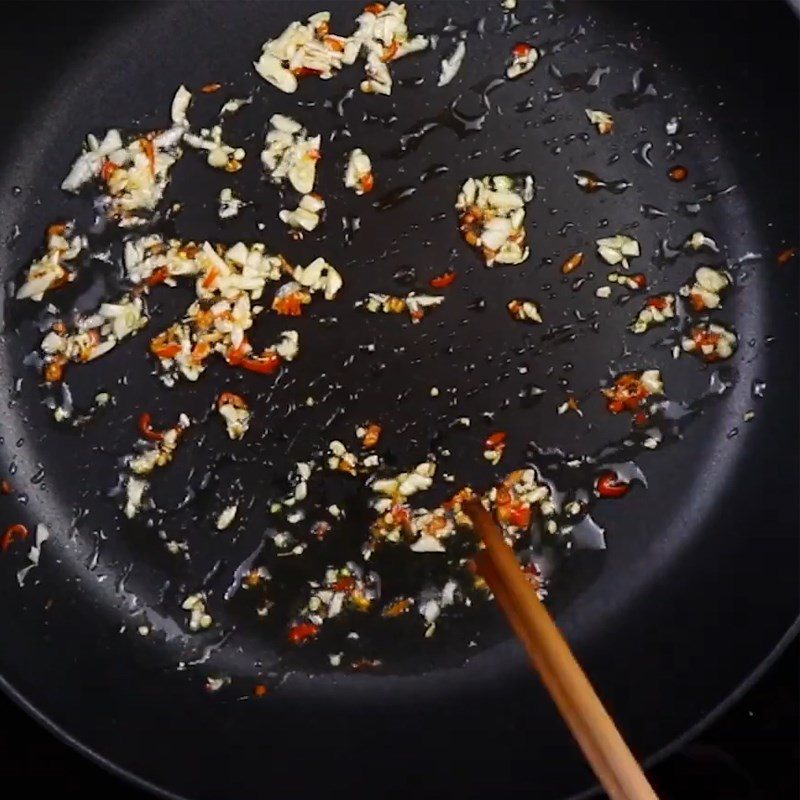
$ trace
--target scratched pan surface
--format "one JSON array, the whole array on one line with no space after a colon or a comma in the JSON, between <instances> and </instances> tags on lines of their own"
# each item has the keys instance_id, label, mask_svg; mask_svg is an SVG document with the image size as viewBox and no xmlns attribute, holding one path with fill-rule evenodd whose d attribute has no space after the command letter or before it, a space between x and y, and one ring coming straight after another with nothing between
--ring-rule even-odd
<instances>
[{"instance_id":1,"label":"scratched pan surface","mask_svg":"<svg viewBox=\"0 0 800 800\"><path fill-rule=\"evenodd\" d=\"M198 384L167 391L152 373L143 336L68 377L78 408L104 388L116 405L79 429L53 423L35 372L21 361L38 343L35 310L5 300L2 342L2 470L15 492L1 499L0 522L46 522L53 536L22 590L16 585L23 549L0 558L0 674L4 687L40 719L99 761L159 792L198 800L267 792L305 796L335 785L361 794L411 782L420 796L477 796L520 789L546 799L574 795L593 783L554 711L492 607L451 614L429 640L416 614L392 629L348 620L312 647L286 655L280 613L261 624L240 595L224 600L237 566L260 545L271 523L265 509L291 465L367 418L381 417L389 455L401 466L445 446L453 455L446 467L460 479L487 486L495 473L480 457L480 441L495 428L509 431L508 469L531 456L530 444L585 455L626 434L627 422L606 415L597 388L612 370L659 366L672 399L689 402L705 393L712 373L686 357L674 362L658 334L634 341L621 332L640 302L601 301L593 295L606 269L591 254L579 276L595 275L577 290L556 268L564 256L624 227L643 243L639 265L655 289L676 289L703 259L685 254L667 261L661 241L677 246L698 227L714 235L738 284L720 315L740 333L740 350L723 376L730 388L687 425L681 440L636 458L650 485L592 511L609 540L606 551L578 549L554 577L550 600L558 620L638 754L652 756L705 718L759 668L797 617L797 263L777 267L775 255L797 239L796 21L787 7L728 5L595 4L521 5L513 32L495 4L439 3L410 6L411 29L440 30L448 15L467 30L467 60L450 87L435 88L438 60L451 45L396 64L397 88L390 99L356 95L335 106L357 79L357 69L326 83L307 81L295 96L280 96L254 78L248 68L262 41L319 6L306 3L152 5L53 12L50 26L17 25L28 41L15 67L21 71L6 112L0 197L3 279L10 280L36 249L46 223L65 216L91 222L91 208L56 189L86 130L112 126L162 126L174 87L218 81L256 98L229 126L229 139L247 138L248 166L235 183L256 205L220 228L212 199L229 180L186 153L167 195L186 204L171 229L183 238L263 239L298 263L322 253L345 274L343 298L299 319L302 357L278 380L212 368ZM455 194L467 175L530 171L538 188L527 217L532 256L522 267L486 271L460 241L451 212ZM258 178L257 153L267 117L280 110L323 134L322 190L329 214L321 234L293 244L276 221L277 193ZM182 410L200 422L153 490L164 513L153 526L123 520L112 491L142 409L166 423ZM419 286L449 266L459 273L443 307L415 327L397 318L364 317L351 306L364 292L396 290L395 271L415 266ZM351 512L347 524L298 566L265 558L289 597L300 582L356 554L365 527L364 499L332 483L321 489ZM413 197L385 211L345 193L334 165L355 144L373 154L380 195L414 186ZM234 449L207 411L222 386L245 392L257 413L253 431ZM545 56L531 75L480 97L515 40L541 43ZM460 113L484 116L479 132L433 129L412 151L396 156L403 132L438 115L458 96ZM89 308L113 279L114 268L96 265L56 302ZM201 588L208 592L216 623L208 633L188 636L180 599ZM540 299L546 324L533 330L509 321L504 306L515 295ZM572 179L576 168L633 184L622 194L583 195ZM437 569L400 559L384 571L389 586L425 582ZM380 656L385 664L369 674L329 667L348 629L362 634L345 643L345 661ZM613 137L599 138L582 117L586 106L612 109L619 126ZM178 313L188 296L180 290L153 295L159 325ZM243 505L234 531L215 535L212 519L237 497ZM191 561L168 555L157 532L190 542ZM582 398L584 416L555 414L567 389ZM214 696L203 691L207 675L231 675L232 685ZM689 167L689 181L671 184L664 175L675 162ZM220 96L198 99L195 119L212 116ZM334 23L345 29L356 7L336 2ZM258 682L280 686L264 701L248 699ZM682 129L669 146L663 125L680 116ZM268 342L280 323L263 318L257 335ZM339 219L361 217L348 244ZM469 433L447 427L455 416L472 417ZM38 47L52 59L44 70L27 55ZM647 203L668 213L650 220L640 210ZM595 88L586 80L600 67L609 69ZM533 403L531 385L546 391Z\"/></svg>"}]
</instances>

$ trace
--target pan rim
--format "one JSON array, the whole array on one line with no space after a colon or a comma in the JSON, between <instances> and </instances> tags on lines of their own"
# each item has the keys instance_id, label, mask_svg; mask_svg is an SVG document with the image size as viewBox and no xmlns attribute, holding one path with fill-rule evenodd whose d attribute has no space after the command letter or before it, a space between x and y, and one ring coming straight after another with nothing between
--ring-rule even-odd
<instances>
[{"instance_id":1,"label":"pan rim","mask_svg":"<svg viewBox=\"0 0 800 800\"><path fill-rule=\"evenodd\" d=\"M53 719L30 700L0 673L0 690L32 719L74 751L112 775L155 796L169 800L194 800L190 796L176 793L159 785L107 758L56 723ZM655 752L642 759L643 766L648 770L673 754L685 744L703 731L727 711L750 689L756 684L783 653L792 641L800 635L800 613L771 649L746 676L715 706L700 719ZM579 792L562 798L562 800L586 800L600 795L600 788L597 783Z\"/></svg>"}]
</instances>

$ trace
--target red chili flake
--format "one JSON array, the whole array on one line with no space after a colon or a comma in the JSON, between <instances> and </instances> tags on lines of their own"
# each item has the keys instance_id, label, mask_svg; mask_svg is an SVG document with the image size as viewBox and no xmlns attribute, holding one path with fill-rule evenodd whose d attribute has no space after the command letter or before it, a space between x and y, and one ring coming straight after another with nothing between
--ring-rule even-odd
<instances>
[{"instance_id":1,"label":"red chili flake","mask_svg":"<svg viewBox=\"0 0 800 800\"><path fill-rule=\"evenodd\" d=\"M334 36L325 35L323 39L324 44L330 49L334 50L338 52L343 52L345 48L344 43L338 38Z\"/></svg>"},{"instance_id":2,"label":"red chili flake","mask_svg":"<svg viewBox=\"0 0 800 800\"><path fill-rule=\"evenodd\" d=\"M777 257L777 263L780 265L784 265L790 261L791 259L795 257L797 253L797 248L791 247L780 252Z\"/></svg>"},{"instance_id":3,"label":"red chili flake","mask_svg":"<svg viewBox=\"0 0 800 800\"><path fill-rule=\"evenodd\" d=\"M599 496L606 498L619 498L626 494L630 488L629 484L623 481L620 481L618 475L613 471L609 470L598 476L596 483L596 489Z\"/></svg>"},{"instance_id":4,"label":"red chili flake","mask_svg":"<svg viewBox=\"0 0 800 800\"><path fill-rule=\"evenodd\" d=\"M392 61L395 57L399 48L398 42L394 40L385 48L381 58L381 62L388 62Z\"/></svg>"},{"instance_id":5,"label":"red chili flake","mask_svg":"<svg viewBox=\"0 0 800 800\"><path fill-rule=\"evenodd\" d=\"M142 149L147 157L149 164L151 175L155 175L156 169L156 155L154 143L150 138L143 138L138 141L140 141Z\"/></svg>"},{"instance_id":6,"label":"red chili flake","mask_svg":"<svg viewBox=\"0 0 800 800\"><path fill-rule=\"evenodd\" d=\"M338 579L333 585L334 591L347 592L352 590L355 586L355 578L351 576L345 576Z\"/></svg>"},{"instance_id":7,"label":"red chili flake","mask_svg":"<svg viewBox=\"0 0 800 800\"><path fill-rule=\"evenodd\" d=\"M217 279L219 275L219 270L216 266L212 266L208 273L203 279L201 284L203 288L210 289Z\"/></svg>"},{"instance_id":8,"label":"red chili flake","mask_svg":"<svg viewBox=\"0 0 800 800\"><path fill-rule=\"evenodd\" d=\"M320 75L322 71L311 68L302 66L292 69L291 71L296 77L300 78Z\"/></svg>"},{"instance_id":9,"label":"red chili flake","mask_svg":"<svg viewBox=\"0 0 800 800\"><path fill-rule=\"evenodd\" d=\"M507 522L514 526L525 529L529 526L531 518L531 508L529 504L525 503L512 503L507 515Z\"/></svg>"},{"instance_id":10,"label":"red chili flake","mask_svg":"<svg viewBox=\"0 0 800 800\"><path fill-rule=\"evenodd\" d=\"M150 413L145 412L140 415L138 423L138 429L143 437L152 441L161 441L164 437L164 433L152 429L152 417Z\"/></svg>"},{"instance_id":11,"label":"red chili flake","mask_svg":"<svg viewBox=\"0 0 800 800\"><path fill-rule=\"evenodd\" d=\"M8 527L3 535L0 539L0 549L3 552L7 551L8 549L15 540L25 540L29 534L28 529L23 524L17 523Z\"/></svg>"},{"instance_id":12,"label":"red chili flake","mask_svg":"<svg viewBox=\"0 0 800 800\"><path fill-rule=\"evenodd\" d=\"M636 284L637 289L641 290L646 288L647 284L646 276L641 273L637 273L630 276L631 280Z\"/></svg>"},{"instance_id":13,"label":"red chili flake","mask_svg":"<svg viewBox=\"0 0 800 800\"><path fill-rule=\"evenodd\" d=\"M636 425L640 427L644 427L648 423L649 419L648 415L644 411L640 410L634 414L633 420Z\"/></svg>"},{"instance_id":14,"label":"red chili flake","mask_svg":"<svg viewBox=\"0 0 800 800\"><path fill-rule=\"evenodd\" d=\"M703 352L702 347L707 346L716 347L721 338L720 334L700 328L695 328L692 332L692 338L701 355L706 361L711 362L718 360L718 356L714 350L710 353Z\"/></svg>"},{"instance_id":15,"label":"red chili flake","mask_svg":"<svg viewBox=\"0 0 800 800\"><path fill-rule=\"evenodd\" d=\"M169 276L168 268L163 266L155 269L145 281L148 286L154 286L164 282Z\"/></svg>"},{"instance_id":16,"label":"red chili flake","mask_svg":"<svg viewBox=\"0 0 800 800\"><path fill-rule=\"evenodd\" d=\"M48 226L47 231L48 237L62 235L66 232L67 228L67 224L63 222L59 223L54 223Z\"/></svg>"},{"instance_id":17,"label":"red chili flake","mask_svg":"<svg viewBox=\"0 0 800 800\"><path fill-rule=\"evenodd\" d=\"M370 172L360 178L360 184L363 192L370 192L374 187L374 175Z\"/></svg>"},{"instance_id":18,"label":"red chili flake","mask_svg":"<svg viewBox=\"0 0 800 800\"><path fill-rule=\"evenodd\" d=\"M439 289L448 287L456 280L456 273L454 270L450 270L430 279L429 283L431 287Z\"/></svg>"},{"instance_id":19,"label":"red chili flake","mask_svg":"<svg viewBox=\"0 0 800 800\"><path fill-rule=\"evenodd\" d=\"M386 618L395 618L405 613L412 606L412 601L408 598L401 598L393 602L382 611L382 616Z\"/></svg>"},{"instance_id":20,"label":"red chili flake","mask_svg":"<svg viewBox=\"0 0 800 800\"><path fill-rule=\"evenodd\" d=\"M489 450L499 449L505 446L505 441L507 437L507 433L503 431L498 431L487 437L484 443L484 449Z\"/></svg>"},{"instance_id":21,"label":"red chili flake","mask_svg":"<svg viewBox=\"0 0 800 800\"><path fill-rule=\"evenodd\" d=\"M240 366L249 371L261 374L272 374L277 370L283 360L276 353L266 352L262 356L255 358L244 357L240 362Z\"/></svg>"},{"instance_id":22,"label":"red chili flake","mask_svg":"<svg viewBox=\"0 0 800 800\"><path fill-rule=\"evenodd\" d=\"M506 487L502 486L497 488L496 495L496 504L499 506L505 506L511 502L511 495L509 491Z\"/></svg>"},{"instance_id":23,"label":"red chili flake","mask_svg":"<svg viewBox=\"0 0 800 800\"><path fill-rule=\"evenodd\" d=\"M0 483L0 494L7 495L12 492L12 487L10 483L6 480L2 480Z\"/></svg>"},{"instance_id":24,"label":"red chili flake","mask_svg":"<svg viewBox=\"0 0 800 800\"><path fill-rule=\"evenodd\" d=\"M562 274L569 274L582 265L584 258L583 252L576 252L563 262L561 269Z\"/></svg>"},{"instance_id":25,"label":"red chili flake","mask_svg":"<svg viewBox=\"0 0 800 800\"><path fill-rule=\"evenodd\" d=\"M395 524L404 525L409 523L410 519L410 509L404 505L394 505L391 510L392 519Z\"/></svg>"},{"instance_id":26,"label":"red chili flake","mask_svg":"<svg viewBox=\"0 0 800 800\"><path fill-rule=\"evenodd\" d=\"M689 301L692 307L695 312L699 312L703 311L706 307L705 303L701 294L696 292L690 292L689 297Z\"/></svg>"},{"instance_id":27,"label":"red chili flake","mask_svg":"<svg viewBox=\"0 0 800 800\"><path fill-rule=\"evenodd\" d=\"M636 412L648 396L649 392L635 373L626 373L619 376L616 380L614 386L603 391L607 399L607 406L609 411L615 415L624 411Z\"/></svg>"},{"instance_id":28,"label":"red chili flake","mask_svg":"<svg viewBox=\"0 0 800 800\"><path fill-rule=\"evenodd\" d=\"M364 12L371 13L377 15L383 12L386 8L384 4L377 2L375 3L371 3L364 7Z\"/></svg>"},{"instance_id":29,"label":"red chili flake","mask_svg":"<svg viewBox=\"0 0 800 800\"><path fill-rule=\"evenodd\" d=\"M294 292L283 296L274 300L272 306L273 310L279 315L290 316L301 316L304 303L304 293L300 292Z\"/></svg>"},{"instance_id":30,"label":"red chili flake","mask_svg":"<svg viewBox=\"0 0 800 800\"><path fill-rule=\"evenodd\" d=\"M449 500L448 500L443 503L443 507L447 510L451 510L456 505L460 505L474 497L474 492L472 488L467 486L457 491Z\"/></svg>"},{"instance_id":31,"label":"red chili flake","mask_svg":"<svg viewBox=\"0 0 800 800\"><path fill-rule=\"evenodd\" d=\"M530 53L532 49L532 45L522 42L515 45L512 50L512 54L517 58L526 58Z\"/></svg>"},{"instance_id":32,"label":"red chili flake","mask_svg":"<svg viewBox=\"0 0 800 800\"><path fill-rule=\"evenodd\" d=\"M246 401L239 395L232 392L226 391L221 393L218 399L217 404L218 407L229 404L234 406L235 408L246 409L247 405Z\"/></svg>"},{"instance_id":33,"label":"red chili flake","mask_svg":"<svg viewBox=\"0 0 800 800\"><path fill-rule=\"evenodd\" d=\"M222 83L218 83L210 83L202 86L200 91L207 94L214 93L218 91L222 87Z\"/></svg>"},{"instance_id":34,"label":"red chili flake","mask_svg":"<svg viewBox=\"0 0 800 800\"><path fill-rule=\"evenodd\" d=\"M300 645L311 639L315 638L320 628L319 626L309 622L303 622L294 625L289 629L288 636L290 642L295 645Z\"/></svg>"},{"instance_id":35,"label":"red chili flake","mask_svg":"<svg viewBox=\"0 0 800 800\"><path fill-rule=\"evenodd\" d=\"M229 365L234 366L240 365L244 359L248 351L249 345L245 336L238 347L229 350L226 356L226 360Z\"/></svg>"},{"instance_id":36,"label":"red chili flake","mask_svg":"<svg viewBox=\"0 0 800 800\"><path fill-rule=\"evenodd\" d=\"M109 160L105 160L102 165L100 173L101 177L103 181L107 182L111 177L119 168L117 164Z\"/></svg>"},{"instance_id":37,"label":"red chili flake","mask_svg":"<svg viewBox=\"0 0 800 800\"><path fill-rule=\"evenodd\" d=\"M266 685L262 684L256 684L253 689L253 695L258 698L262 698L268 693L268 689Z\"/></svg>"},{"instance_id":38,"label":"red chili flake","mask_svg":"<svg viewBox=\"0 0 800 800\"><path fill-rule=\"evenodd\" d=\"M155 355L161 359L171 359L178 355L181 351L181 345L176 342L159 344L155 341L151 343L150 349Z\"/></svg>"},{"instance_id":39,"label":"red chili flake","mask_svg":"<svg viewBox=\"0 0 800 800\"><path fill-rule=\"evenodd\" d=\"M653 296L655 297L648 298L646 302L647 306L655 308L660 311L665 309L668 305L668 299L664 296Z\"/></svg>"},{"instance_id":40,"label":"red chili flake","mask_svg":"<svg viewBox=\"0 0 800 800\"><path fill-rule=\"evenodd\" d=\"M51 361L46 364L43 371L44 380L49 383L55 383L60 382L63 378L63 376L66 360L63 356L58 355Z\"/></svg>"},{"instance_id":41,"label":"red chili flake","mask_svg":"<svg viewBox=\"0 0 800 800\"><path fill-rule=\"evenodd\" d=\"M668 175L669 179L675 182L681 182L685 180L688 176L688 170L685 166L677 165L668 170Z\"/></svg>"}]
</instances>

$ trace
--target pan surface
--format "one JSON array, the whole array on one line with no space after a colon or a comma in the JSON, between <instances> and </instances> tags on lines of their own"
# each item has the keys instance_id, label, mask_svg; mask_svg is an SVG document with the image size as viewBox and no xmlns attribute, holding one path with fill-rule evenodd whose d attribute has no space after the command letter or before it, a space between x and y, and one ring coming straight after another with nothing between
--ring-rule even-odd
<instances>
[{"instance_id":1,"label":"pan surface","mask_svg":"<svg viewBox=\"0 0 800 800\"><path fill-rule=\"evenodd\" d=\"M45 522L51 532L38 567L18 586L24 548L0 556L1 683L67 738L103 762L166 794L214 799L258 790L303 796L335 786L362 793L406 777L426 796L532 789L542 798L570 796L591 786L591 777L505 626L490 606L446 615L435 636L425 639L416 614L391 631L351 620L314 646L291 652L281 643L285 616L261 623L240 596L224 601L237 567L259 547L273 524L265 510L292 465L379 413L398 469L447 447L458 479L486 486L497 473L480 457L480 442L496 428L508 431L507 468L530 460L545 470L551 448L582 456L627 436L629 422L608 416L597 387L614 372L658 366L671 400L689 403L723 386L660 452L634 454L650 485L591 512L607 533L608 549L574 551L554 576L549 599L561 626L638 755L657 753L720 704L773 650L797 619L797 263L776 264L776 254L797 242L796 20L777 3L752 16L747 5L692 4L691 21L669 4L520 4L516 23L493 3L410 3L410 30L441 31L450 17L455 23L435 51L398 62L392 98L344 97L356 74L303 84L295 96L278 95L250 73L262 42L321 6L302 2L120 6L113 14L84 5L54 20L54 61L45 72L31 62L13 102L0 173L0 228L9 245L0 254L4 281L13 279L35 251L49 222L66 217L91 225L91 204L57 190L88 129L166 126L169 101L178 83L197 87L215 80L255 101L230 122L230 138L241 137L250 161L235 183L255 206L221 227L213 199L229 179L211 172L190 152L178 166L166 199L185 203L171 227L181 238L266 241L300 264L321 254L342 268L346 291L336 305L315 307L295 325L307 343L304 355L278 381L212 368L199 383L166 390L152 373L143 336L68 377L78 409L103 388L116 399L113 407L80 428L55 424L36 371L22 362L39 341L40 308L5 300L0 379L9 404L2 411L2 468L14 491L1 499L2 524ZM714 237L736 285L719 315L739 333L739 351L726 367L709 369L686 356L674 361L663 335L637 339L622 332L640 305L595 298L607 267L594 257L594 239L627 229L642 243L641 268L653 291L676 290L706 258L674 251L698 228ZM323 134L328 216L321 234L292 243L276 218L279 197L260 177L256 159L267 118L280 111ZM465 178L503 171L534 174L537 192L527 216L532 256L523 266L486 271L460 240L451 207ZM171 510L154 525L122 519L113 491L143 410L168 423L182 410L201 423L158 484L158 505ZM420 287L450 266L459 274L444 306L420 324L361 315L351 305L368 291L397 291L394 273L413 265ZM297 566L268 563L289 587L357 554L364 528L363 499L337 486L324 486L351 511L341 535ZM334 166L356 144L374 155L379 199L411 186L416 193L385 211L346 195ZM253 434L235 450L207 412L222 387L244 392L256 411ZM462 111L481 119L480 131L434 128L411 152L398 154L403 132L439 115L458 96ZM529 76L486 93L515 41L541 44L543 60ZM114 267L97 265L53 302L90 309L113 280ZM189 634L180 600L200 588L208 594L216 623L207 633ZM510 323L504 304L518 295L540 300L546 324L534 330ZM452 85L436 88L439 60L463 29L468 55ZM576 169L632 184L620 194L582 194L572 177ZM190 295L179 290L152 295L161 328L179 313ZM613 137L598 137L585 121L586 107L611 109L618 123ZM387 565L387 574L422 585L437 570L416 562ZM327 656L343 650L347 660L382 658L373 672L333 669ZM578 290L557 269L577 249L588 255ZM231 532L214 533L213 518L234 499L243 509ZM189 543L189 560L166 553L161 533ZM341 2L331 8L345 30L359 5ZM570 392L581 399L582 416L555 412ZM678 162L690 170L687 182L671 183L665 173ZM205 691L206 678L225 675L232 683L213 695ZM448 424L462 415L474 421L469 436ZM339 218L362 220L348 243ZM264 342L282 328L264 319ZM256 701L251 690L262 682L272 690ZM673 116L681 121L676 136L664 132ZM192 111L212 116L217 99ZM531 384L546 391L533 403Z\"/></svg>"}]
</instances>

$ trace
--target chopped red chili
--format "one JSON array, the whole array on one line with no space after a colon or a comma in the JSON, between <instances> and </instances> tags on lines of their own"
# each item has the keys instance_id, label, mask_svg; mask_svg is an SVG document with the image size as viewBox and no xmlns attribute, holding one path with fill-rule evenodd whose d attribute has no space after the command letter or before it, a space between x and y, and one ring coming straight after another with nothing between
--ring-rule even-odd
<instances>
[{"instance_id":1,"label":"chopped red chili","mask_svg":"<svg viewBox=\"0 0 800 800\"><path fill-rule=\"evenodd\" d=\"M8 549L15 540L25 540L29 534L28 528L20 523L16 523L8 527L3 535L0 539L0 549L4 552L8 550Z\"/></svg>"},{"instance_id":2,"label":"chopped red chili","mask_svg":"<svg viewBox=\"0 0 800 800\"><path fill-rule=\"evenodd\" d=\"M649 395L649 391L642 383L637 374L631 373L625 373L618 377L613 387L603 391L608 399L607 404L608 410L615 414L625 411L636 412L644 401Z\"/></svg>"},{"instance_id":3,"label":"chopped red chili","mask_svg":"<svg viewBox=\"0 0 800 800\"><path fill-rule=\"evenodd\" d=\"M454 270L450 270L431 279L430 279L429 283L431 287L439 289L448 287L456 280L456 273Z\"/></svg>"},{"instance_id":4,"label":"chopped red chili","mask_svg":"<svg viewBox=\"0 0 800 800\"><path fill-rule=\"evenodd\" d=\"M169 276L168 268L163 266L155 269L145 281L148 286L154 286L164 282Z\"/></svg>"},{"instance_id":5,"label":"chopped red chili","mask_svg":"<svg viewBox=\"0 0 800 800\"><path fill-rule=\"evenodd\" d=\"M289 640L292 644L299 645L311 639L315 638L319 631L319 626L309 622L303 622L294 625L289 629L288 636Z\"/></svg>"},{"instance_id":6,"label":"chopped red chili","mask_svg":"<svg viewBox=\"0 0 800 800\"><path fill-rule=\"evenodd\" d=\"M105 160L102 165L100 173L101 177L104 182L108 182L111 177L119 168L117 164L109 160Z\"/></svg>"},{"instance_id":7,"label":"chopped red chili","mask_svg":"<svg viewBox=\"0 0 800 800\"><path fill-rule=\"evenodd\" d=\"M487 437L484 443L484 448L488 450L496 449L505 446L505 441L507 437L507 433L503 431L498 431Z\"/></svg>"},{"instance_id":8,"label":"chopped red chili","mask_svg":"<svg viewBox=\"0 0 800 800\"><path fill-rule=\"evenodd\" d=\"M665 309L668 305L668 301L666 297L659 295L647 299L646 304L647 306L655 308L660 311Z\"/></svg>"},{"instance_id":9,"label":"chopped red chili","mask_svg":"<svg viewBox=\"0 0 800 800\"><path fill-rule=\"evenodd\" d=\"M606 498L618 498L623 496L629 491L630 487L628 483L621 481L615 472L609 470L598 476L596 483L596 489L599 496Z\"/></svg>"},{"instance_id":10,"label":"chopped red chili","mask_svg":"<svg viewBox=\"0 0 800 800\"><path fill-rule=\"evenodd\" d=\"M152 420L151 414L147 412L143 412L139 417L138 428L142 436L152 441L159 441L164 438L164 434L153 429L151 424Z\"/></svg>"}]
</instances>

